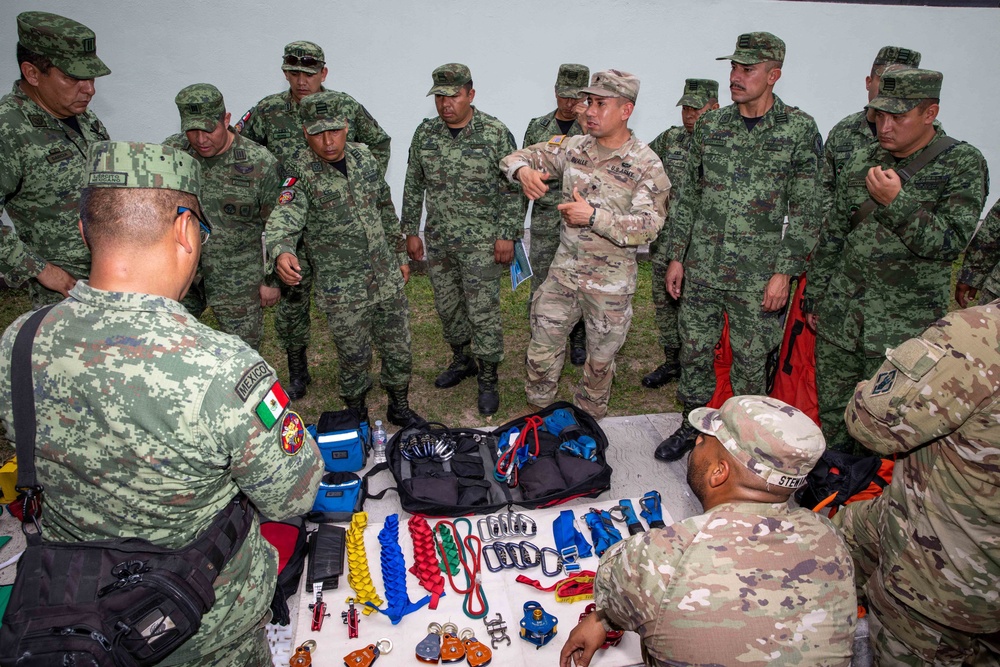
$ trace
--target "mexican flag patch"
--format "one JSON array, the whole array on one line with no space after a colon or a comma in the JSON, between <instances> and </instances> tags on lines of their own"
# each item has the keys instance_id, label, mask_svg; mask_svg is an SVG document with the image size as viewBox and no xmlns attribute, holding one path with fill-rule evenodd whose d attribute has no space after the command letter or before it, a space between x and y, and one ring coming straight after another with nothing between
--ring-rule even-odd
<instances>
[{"instance_id":1,"label":"mexican flag patch","mask_svg":"<svg viewBox=\"0 0 1000 667\"><path fill-rule=\"evenodd\" d=\"M256 413L266 428L270 429L277 421L289 403L289 399L281 386L279 382L275 382L265 397L256 407Z\"/></svg>"},{"instance_id":2,"label":"mexican flag patch","mask_svg":"<svg viewBox=\"0 0 1000 667\"><path fill-rule=\"evenodd\" d=\"M294 177L289 177L282 183L281 188L288 188L294 186L298 179Z\"/></svg>"}]
</instances>

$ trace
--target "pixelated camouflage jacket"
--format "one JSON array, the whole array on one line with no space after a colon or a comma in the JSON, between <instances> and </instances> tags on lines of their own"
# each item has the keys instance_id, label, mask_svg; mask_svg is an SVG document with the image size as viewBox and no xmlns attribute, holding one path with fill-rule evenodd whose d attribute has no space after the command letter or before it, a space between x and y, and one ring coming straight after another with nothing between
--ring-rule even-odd
<instances>
[{"instance_id":1,"label":"pixelated camouflage jacket","mask_svg":"<svg viewBox=\"0 0 1000 667\"><path fill-rule=\"evenodd\" d=\"M985 288L994 294L1000 294L1000 199L990 210L965 253L962 269L957 281L979 289Z\"/></svg>"},{"instance_id":2,"label":"pixelated camouflage jacket","mask_svg":"<svg viewBox=\"0 0 1000 667\"><path fill-rule=\"evenodd\" d=\"M557 204L562 203L558 178L553 177L546 182L551 189L532 204L532 233L539 231L553 235L558 235L561 221L561 216L556 209ZM535 118L530 121L525 132L522 148L545 142L554 136L563 134L553 111L541 117ZM583 130L580 126L578 121L574 120L570 129L566 136L577 136L583 134ZM545 229L536 229L535 219L550 223L545 225Z\"/></svg>"},{"instance_id":3,"label":"pixelated camouflage jacket","mask_svg":"<svg viewBox=\"0 0 1000 667\"><path fill-rule=\"evenodd\" d=\"M875 502L881 504L881 545L880 570L890 595L940 624L969 633L996 633L1000 627L1000 427L1000 302L951 312L918 336L885 353L887 360L873 378L859 387L845 414L849 434L880 455L897 455L892 482Z\"/></svg>"},{"instance_id":4,"label":"pixelated camouflage jacket","mask_svg":"<svg viewBox=\"0 0 1000 667\"><path fill-rule=\"evenodd\" d=\"M318 274L316 285L326 303L339 305L363 302L379 302L396 296L403 286L400 266L407 264L405 244L391 199L390 190L373 155L363 144L347 143L345 153L347 177L308 148L298 151L285 164L291 176L285 183L276 207L267 224L267 245L272 263L283 252L295 254L298 238L302 235Z\"/></svg>"},{"instance_id":5,"label":"pixelated camouflage jacket","mask_svg":"<svg viewBox=\"0 0 1000 667\"><path fill-rule=\"evenodd\" d=\"M693 134L688 132L683 125L671 127L660 134L648 145L660 158L671 184L670 201L670 206L676 206L687 172L687 162ZM660 264L667 264L669 260L667 256L667 241L669 237L670 225L670 212L668 209L667 220L650 247L650 255L652 260Z\"/></svg>"},{"instance_id":6,"label":"pixelated camouflage jacket","mask_svg":"<svg viewBox=\"0 0 1000 667\"><path fill-rule=\"evenodd\" d=\"M294 455L286 452L282 417L268 429L255 411L277 380L274 370L240 339L204 326L177 302L161 296L96 290L82 280L44 319L34 342L33 369L37 431L36 452L37 480L45 489L44 533L47 540L63 542L137 536L171 549L187 545L209 525L217 513L242 489L265 517L279 519L308 511L314 500L324 465L312 438L305 432ZM197 634L162 664L177 664L208 653L255 627L270 607L276 572L276 555L254 526L244 544L215 580L216 601ZM10 362L14 338L28 315L15 320L0 340L0 414L10 438L16 441L11 408Z\"/></svg>"},{"instance_id":7,"label":"pixelated camouflage jacket","mask_svg":"<svg viewBox=\"0 0 1000 667\"><path fill-rule=\"evenodd\" d=\"M671 219L668 258L684 263L685 279L720 290L762 291L773 274L800 275L818 237L821 221L819 188L822 141L813 117L774 96L774 103L752 130L748 131L736 104L704 113L694 127L685 185ZM787 229L782 232L787 215Z\"/></svg>"},{"instance_id":8,"label":"pixelated camouflage jacket","mask_svg":"<svg viewBox=\"0 0 1000 667\"><path fill-rule=\"evenodd\" d=\"M307 146L303 133L303 124L298 112L299 104L293 99L290 90L264 97L238 121L235 127L236 131L266 148L282 163L299 149ZM391 139L361 103L345 93L338 93L347 98L348 112L348 141L366 144L376 158L384 175L388 167Z\"/></svg>"},{"instance_id":9,"label":"pixelated camouflage jacket","mask_svg":"<svg viewBox=\"0 0 1000 667\"><path fill-rule=\"evenodd\" d=\"M595 139L589 135L561 138L514 152L501 160L501 167L510 179L523 165L558 176L561 180L562 201L572 201L574 188L596 209L593 226L588 227L561 226L559 247L549 269L549 276L565 286L585 292L611 294L633 294L636 288L637 270L636 257L637 247L652 240L663 226L671 185L660 160L650 148L631 133L630 139L602 159Z\"/></svg>"},{"instance_id":10,"label":"pixelated camouflage jacket","mask_svg":"<svg viewBox=\"0 0 1000 667\"><path fill-rule=\"evenodd\" d=\"M513 135L501 121L473 107L473 119L453 138L449 129L439 117L427 118L417 128L411 141L402 203L401 222L403 234L416 236L420 225L422 205L426 205L427 214L425 236L431 244L454 249L465 247L480 247L500 239L511 240L520 238L523 234L525 207L520 190L509 183L498 168L499 160L516 149Z\"/></svg>"},{"instance_id":11,"label":"pixelated camouflage jacket","mask_svg":"<svg viewBox=\"0 0 1000 667\"><path fill-rule=\"evenodd\" d=\"M947 311L950 297L951 265L972 239L988 190L987 167L981 152L963 141L938 156L911 178L889 206L878 205L869 216L852 228L851 216L870 196L864 180L871 167L904 169L926 148L898 161L880 146L853 154L838 179L832 207L825 219L820 241L809 265L809 295L815 299L813 310L819 318L817 335L845 350L863 349L868 356L877 356L919 332ZM935 137L945 136L940 128Z\"/></svg>"},{"instance_id":12,"label":"pixelated camouflage jacket","mask_svg":"<svg viewBox=\"0 0 1000 667\"><path fill-rule=\"evenodd\" d=\"M86 277L90 269L90 254L81 237L78 229L80 192L84 184L86 156L90 143L110 139L107 130L91 109L77 116L82 135L49 114L23 93L15 81L12 92L0 99L0 212L7 211L16 228L16 232L7 226L0 226L0 272L12 283L20 283L37 275L50 261L77 278Z\"/></svg>"},{"instance_id":13,"label":"pixelated camouflage jacket","mask_svg":"<svg viewBox=\"0 0 1000 667\"><path fill-rule=\"evenodd\" d=\"M255 275L253 279L263 281L266 274L262 240L265 224L276 203L280 190L279 165L277 159L263 147L237 133L227 152L208 158L201 157L192 147L184 133L170 136L162 142L188 152L201 165L202 193L200 198L212 228L212 235L209 243L203 246L200 263L206 279L212 279L215 272L225 274L216 277L225 279L230 272L237 271L246 276ZM267 283L273 283L273 276Z\"/></svg>"},{"instance_id":14,"label":"pixelated camouflage jacket","mask_svg":"<svg viewBox=\"0 0 1000 667\"><path fill-rule=\"evenodd\" d=\"M857 611L853 562L843 541L828 519L802 508L792 510L787 504L727 503L663 529L653 529L616 544L603 555L594 584L594 602L610 626L639 633L649 665L755 665L776 664L846 666L850 664Z\"/></svg>"}]
</instances>

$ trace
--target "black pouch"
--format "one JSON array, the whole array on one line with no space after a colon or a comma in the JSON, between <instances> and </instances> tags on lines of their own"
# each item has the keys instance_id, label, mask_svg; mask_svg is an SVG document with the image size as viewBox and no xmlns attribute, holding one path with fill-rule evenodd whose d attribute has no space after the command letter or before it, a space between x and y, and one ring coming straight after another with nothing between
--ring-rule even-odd
<instances>
[{"instance_id":1,"label":"black pouch","mask_svg":"<svg viewBox=\"0 0 1000 667\"><path fill-rule=\"evenodd\" d=\"M477 508L489 504L489 492L490 486L489 482L464 479L458 479L458 505L470 508Z\"/></svg>"},{"instance_id":2,"label":"black pouch","mask_svg":"<svg viewBox=\"0 0 1000 667\"><path fill-rule=\"evenodd\" d=\"M465 479L480 480L484 479L485 475L484 465L482 457L477 454L456 454L450 461L451 470L457 476Z\"/></svg>"},{"instance_id":3,"label":"black pouch","mask_svg":"<svg viewBox=\"0 0 1000 667\"><path fill-rule=\"evenodd\" d=\"M602 470L601 464L564 453L565 452L556 452L554 459L567 487L575 487L600 474Z\"/></svg>"},{"instance_id":4,"label":"black pouch","mask_svg":"<svg viewBox=\"0 0 1000 667\"><path fill-rule=\"evenodd\" d=\"M524 499L532 500L559 493L567 488L567 483L563 476L555 459L549 455L527 463L521 469L519 473L519 486Z\"/></svg>"},{"instance_id":5,"label":"black pouch","mask_svg":"<svg viewBox=\"0 0 1000 667\"><path fill-rule=\"evenodd\" d=\"M453 506L458 504L459 496L459 487L457 478L450 476L448 477L416 477L403 480L403 487L410 496L419 501L439 505L448 505Z\"/></svg>"}]
</instances>

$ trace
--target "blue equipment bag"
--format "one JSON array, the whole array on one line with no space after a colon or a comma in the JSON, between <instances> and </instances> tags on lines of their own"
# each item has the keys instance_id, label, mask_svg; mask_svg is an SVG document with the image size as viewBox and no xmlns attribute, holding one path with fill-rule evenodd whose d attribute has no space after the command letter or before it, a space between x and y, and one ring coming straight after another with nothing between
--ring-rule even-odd
<instances>
[{"instance_id":1,"label":"blue equipment bag","mask_svg":"<svg viewBox=\"0 0 1000 667\"><path fill-rule=\"evenodd\" d=\"M339 411L322 413L317 425L308 427L317 442L320 451L323 457L326 472L352 472L362 470L366 464L368 451L371 446L369 427L368 422L360 422L356 414L349 409Z\"/></svg>"},{"instance_id":2,"label":"blue equipment bag","mask_svg":"<svg viewBox=\"0 0 1000 667\"><path fill-rule=\"evenodd\" d=\"M316 523L339 522L347 522L351 520L353 513L361 510L364 498L365 484L359 476L350 472L327 472L322 478L312 510L306 518Z\"/></svg>"}]
</instances>

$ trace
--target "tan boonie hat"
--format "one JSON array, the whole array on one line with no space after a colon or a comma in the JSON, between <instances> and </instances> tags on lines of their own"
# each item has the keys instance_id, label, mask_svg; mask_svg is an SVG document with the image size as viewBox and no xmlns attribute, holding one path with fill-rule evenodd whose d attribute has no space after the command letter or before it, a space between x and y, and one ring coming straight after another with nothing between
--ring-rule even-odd
<instances>
[{"instance_id":1,"label":"tan boonie hat","mask_svg":"<svg viewBox=\"0 0 1000 667\"><path fill-rule=\"evenodd\" d=\"M312 74L320 73L325 65L325 56L322 48L311 41L293 41L284 47L282 71L300 71Z\"/></svg>"},{"instance_id":2,"label":"tan boonie hat","mask_svg":"<svg viewBox=\"0 0 1000 667\"><path fill-rule=\"evenodd\" d=\"M208 132L214 131L224 116L226 111L223 97L220 91L213 85L205 83L198 83L186 87L179 92L175 98L175 102L180 114L182 132L197 130Z\"/></svg>"},{"instance_id":3,"label":"tan boonie hat","mask_svg":"<svg viewBox=\"0 0 1000 667\"><path fill-rule=\"evenodd\" d=\"M688 420L698 431L718 438L727 451L748 469L769 484L788 489L795 489L805 484L807 475L813 468L826 448L824 437L819 427L805 413L777 399L764 396L735 396L728 399L720 409L700 408L691 411Z\"/></svg>"},{"instance_id":4,"label":"tan boonie hat","mask_svg":"<svg viewBox=\"0 0 1000 667\"><path fill-rule=\"evenodd\" d=\"M786 50L785 44L779 37L767 32L742 33L737 40L736 49L733 54L716 58L716 60L730 60L740 64L749 65L770 61L776 61L783 64Z\"/></svg>"},{"instance_id":5,"label":"tan boonie hat","mask_svg":"<svg viewBox=\"0 0 1000 667\"><path fill-rule=\"evenodd\" d=\"M81 79L91 79L108 75L112 72L96 54L96 37L94 32L82 24L71 19L47 12L29 11L17 15L18 42L27 50L49 59L53 65L72 78Z\"/></svg>"},{"instance_id":6,"label":"tan boonie hat","mask_svg":"<svg viewBox=\"0 0 1000 667\"><path fill-rule=\"evenodd\" d=\"M581 98L580 89L587 86L590 74L589 68L583 65L569 63L560 65L555 86L555 93L557 97L577 99Z\"/></svg>"},{"instance_id":7,"label":"tan boonie hat","mask_svg":"<svg viewBox=\"0 0 1000 667\"><path fill-rule=\"evenodd\" d=\"M449 97L457 95L462 87L472 80L471 73L468 67L459 63L449 63L436 68L432 73L433 84L426 96L439 95Z\"/></svg>"},{"instance_id":8,"label":"tan boonie hat","mask_svg":"<svg viewBox=\"0 0 1000 667\"><path fill-rule=\"evenodd\" d=\"M592 77L590 86L579 91L583 95L593 95L601 97L625 97L634 103L637 98L640 86L640 80L635 76L627 72L613 69L597 72Z\"/></svg>"},{"instance_id":9,"label":"tan boonie hat","mask_svg":"<svg viewBox=\"0 0 1000 667\"><path fill-rule=\"evenodd\" d=\"M866 107L893 114L907 113L925 99L932 98L939 98L944 75L936 71L920 69L887 68L880 80L879 93Z\"/></svg>"},{"instance_id":10,"label":"tan boonie hat","mask_svg":"<svg viewBox=\"0 0 1000 667\"><path fill-rule=\"evenodd\" d=\"M713 99L718 100L719 83L715 80L701 79L686 79L683 94L676 106L686 106L700 109L705 106Z\"/></svg>"},{"instance_id":11,"label":"tan boonie hat","mask_svg":"<svg viewBox=\"0 0 1000 667\"><path fill-rule=\"evenodd\" d=\"M885 46L880 49L873 63L873 68L877 68L893 64L900 64L915 68L919 67L921 59L921 55L919 52L901 47L889 46Z\"/></svg>"},{"instance_id":12,"label":"tan boonie hat","mask_svg":"<svg viewBox=\"0 0 1000 667\"><path fill-rule=\"evenodd\" d=\"M347 119L344 102L346 98L345 94L334 91L321 91L301 99L299 107L299 116L307 134L314 135L330 130L339 130L347 127Z\"/></svg>"}]
</instances>

